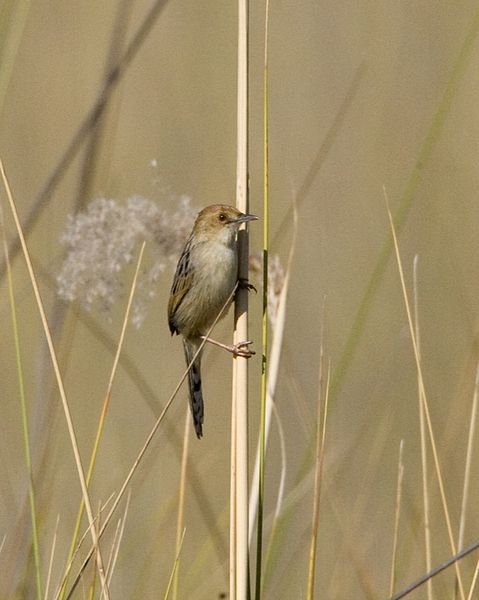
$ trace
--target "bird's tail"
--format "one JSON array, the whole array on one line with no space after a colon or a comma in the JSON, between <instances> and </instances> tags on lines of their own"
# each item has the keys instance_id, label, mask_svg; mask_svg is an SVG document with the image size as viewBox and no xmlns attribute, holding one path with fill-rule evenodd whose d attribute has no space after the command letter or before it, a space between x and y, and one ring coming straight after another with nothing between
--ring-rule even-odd
<instances>
[{"instance_id":1,"label":"bird's tail","mask_svg":"<svg viewBox=\"0 0 479 600\"><path fill-rule=\"evenodd\" d=\"M196 434L199 439L202 437L202 427L204 415L204 406L202 393L200 365L201 365L201 352L194 361L188 373L189 394L190 400L190 406ZM185 357L187 365L190 365L194 356L198 349L200 343L195 343L195 341L183 339Z\"/></svg>"}]
</instances>

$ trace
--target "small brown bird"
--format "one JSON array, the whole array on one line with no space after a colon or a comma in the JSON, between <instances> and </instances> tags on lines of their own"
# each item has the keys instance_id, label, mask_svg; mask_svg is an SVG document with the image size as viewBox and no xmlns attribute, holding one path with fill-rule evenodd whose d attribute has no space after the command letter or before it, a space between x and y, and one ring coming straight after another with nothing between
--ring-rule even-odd
<instances>
[{"instance_id":1,"label":"small brown bird","mask_svg":"<svg viewBox=\"0 0 479 600\"><path fill-rule=\"evenodd\" d=\"M168 304L168 320L171 333L182 334L186 363L189 365L211 326L228 300L238 281L237 231L241 224L258 218L257 216L243 213L230 205L211 205L202 210L198 215L191 234L180 257L175 274ZM197 437L201 438L204 413L200 368L201 352L196 358L188 374L190 405ZM249 357L254 353L247 348L249 342L243 342L232 347L206 338L210 342L224 348L237 356ZM223 316L227 311L228 307L224 307Z\"/></svg>"}]
</instances>

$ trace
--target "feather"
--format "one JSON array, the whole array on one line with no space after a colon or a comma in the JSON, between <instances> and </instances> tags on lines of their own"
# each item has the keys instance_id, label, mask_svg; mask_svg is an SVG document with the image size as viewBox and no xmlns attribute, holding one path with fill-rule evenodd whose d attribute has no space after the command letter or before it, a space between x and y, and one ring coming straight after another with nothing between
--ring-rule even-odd
<instances>
[{"instance_id":1,"label":"feather","mask_svg":"<svg viewBox=\"0 0 479 600\"><path fill-rule=\"evenodd\" d=\"M190 258L192 242L191 236L186 244L178 263L171 290L168 306L168 321L171 334L180 333L175 317L176 313L187 293L192 288L194 271L190 267Z\"/></svg>"},{"instance_id":2,"label":"feather","mask_svg":"<svg viewBox=\"0 0 479 600\"><path fill-rule=\"evenodd\" d=\"M196 358L188 372L188 381L190 405L191 412L193 419L196 434L199 440L202 436L202 427L204 416L204 405L203 400L200 368L201 364L201 352ZM189 365L191 364L200 344L200 340L193 340L184 338L183 341L186 364Z\"/></svg>"}]
</instances>

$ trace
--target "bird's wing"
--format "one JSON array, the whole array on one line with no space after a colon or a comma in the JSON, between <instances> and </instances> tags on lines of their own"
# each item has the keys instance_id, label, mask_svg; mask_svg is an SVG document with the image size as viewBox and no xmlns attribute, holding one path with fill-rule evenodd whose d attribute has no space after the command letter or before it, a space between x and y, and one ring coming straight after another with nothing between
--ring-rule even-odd
<instances>
[{"instance_id":1,"label":"bird's wing","mask_svg":"<svg viewBox=\"0 0 479 600\"><path fill-rule=\"evenodd\" d=\"M193 285L193 270L190 263L191 245L191 237L186 244L178 263L171 290L168 306L168 321L171 333L180 333L176 322L175 315L184 298Z\"/></svg>"}]
</instances>

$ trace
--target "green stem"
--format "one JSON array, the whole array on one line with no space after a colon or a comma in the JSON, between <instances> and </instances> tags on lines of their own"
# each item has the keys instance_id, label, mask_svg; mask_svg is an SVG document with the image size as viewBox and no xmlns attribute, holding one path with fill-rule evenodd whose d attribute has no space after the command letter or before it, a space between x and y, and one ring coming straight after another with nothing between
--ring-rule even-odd
<instances>
[{"instance_id":1,"label":"green stem","mask_svg":"<svg viewBox=\"0 0 479 600\"><path fill-rule=\"evenodd\" d=\"M263 153L264 158L263 169L264 184L263 199L263 295L262 302L263 306L262 321L262 362L261 385L260 434L258 493L257 539L256 558L255 600L260 600L261 596L262 558L263 526L264 492L265 448L266 411L267 389L267 365L268 343L268 261L269 239L269 200L268 161L269 157L268 148L268 54L268 32L269 0L267 0L265 10L264 78L263 131L264 146Z\"/></svg>"},{"instance_id":2,"label":"green stem","mask_svg":"<svg viewBox=\"0 0 479 600\"><path fill-rule=\"evenodd\" d=\"M29 426L28 414L24 383L24 379L17 319L12 275L3 222L3 212L0 208L0 222L2 231L8 287L9 298L11 313L16 362L16 367L18 379L25 455L28 480L28 489L32 528L32 539L35 570L36 594L38 600L42 599L41 561L40 556L35 494L33 482Z\"/></svg>"}]
</instances>

